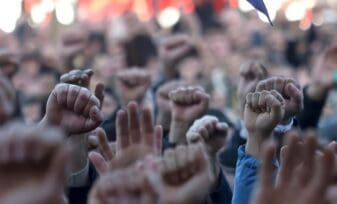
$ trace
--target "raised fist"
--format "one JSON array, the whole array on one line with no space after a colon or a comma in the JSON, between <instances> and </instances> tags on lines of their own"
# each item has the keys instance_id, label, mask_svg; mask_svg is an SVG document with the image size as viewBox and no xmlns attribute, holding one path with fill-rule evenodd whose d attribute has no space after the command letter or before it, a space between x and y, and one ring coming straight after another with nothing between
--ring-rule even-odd
<instances>
[{"instance_id":1,"label":"raised fist","mask_svg":"<svg viewBox=\"0 0 337 204\"><path fill-rule=\"evenodd\" d=\"M201 88L197 87L188 87L186 88L179 88L175 90L170 92L169 95L171 102L172 112L172 116L173 120L186 123L192 123L193 121L201 116L207 112L209 104L209 95L202 90Z\"/></svg>"},{"instance_id":2,"label":"raised fist","mask_svg":"<svg viewBox=\"0 0 337 204\"><path fill-rule=\"evenodd\" d=\"M285 114L283 119L282 120L283 123L288 123L290 119L296 115L294 114L296 114L302 110L303 106L303 98L300 86L294 79L283 77L271 77L266 79L259 82L256 88L256 91L259 92L266 90L267 91L275 90L281 94L285 101Z\"/></svg>"},{"instance_id":3,"label":"raised fist","mask_svg":"<svg viewBox=\"0 0 337 204\"><path fill-rule=\"evenodd\" d=\"M285 102L282 96L276 91L272 90L273 91L264 91L260 92L250 93L246 96L246 102L244 114L244 122L250 136L256 134L260 136L269 136L272 131L276 125L280 123L284 116L285 108Z\"/></svg>"},{"instance_id":4,"label":"raised fist","mask_svg":"<svg viewBox=\"0 0 337 204\"><path fill-rule=\"evenodd\" d=\"M117 170L101 177L99 179L91 191L89 197L89 204L117 203L140 204L157 204L158 196L156 190L150 184L146 176L145 172L138 171L132 168L125 170Z\"/></svg>"},{"instance_id":5,"label":"raised fist","mask_svg":"<svg viewBox=\"0 0 337 204\"><path fill-rule=\"evenodd\" d=\"M144 70L136 68L132 68L134 69L128 69L121 72L117 74L117 90L119 95L120 101L123 106L125 106L131 101L135 101L140 102L144 99L145 95L146 92L151 83L151 78L149 73L148 73Z\"/></svg>"},{"instance_id":6,"label":"raised fist","mask_svg":"<svg viewBox=\"0 0 337 204\"><path fill-rule=\"evenodd\" d=\"M87 88L89 88L91 78L93 74L94 74L92 69L89 69L83 70L76 69L64 74L60 77L61 84L62 83L64 83L76 85Z\"/></svg>"},{"instance_id":7,"label":"raised fist","mask_svg":"<svg viewBox=\"0 0 337 204\"><path fill-rule=\"evenodd\" d=\"M46 113L44 117L41 122L43 124L47 124L54 125L60 127L69 134L78 134L88 132L93 130L99 126L103 119L102 113L100 111L100 102L98 98L87 89L75 85L67 84L58 84L54 89L50 95L47 102Z\"/></svg>"},{"instance_id":8,"label":"raised fist","mask_svg":"<svg viewBox=\"0 0 337 204\"><path fill-rule=\"evenodd\" d=\"M16 124L6 127L0 131L1 136L0 141L1 156L0 161L0 185L1 189L0 198L0 203L5 204L19 203L34 204L42 204L46 203L57 204L64 203L64 193L63 191L66 178L67 158L67 152L63 143L63 133L57 129L45 128L39 128L31 126L26 126L22 124Z\"/></svg>"},{"instance_id":9,"label":"raised fist","mask_svg":"<svg viewBox=\"0 0 337 204\"><path fill-rule=\"evenodd\" d=\"M16 97L15 90L10 81L4 76L0 75L0 124L3 124L9 120L12 116L15 110L15 99Z\"/></svg>"},{"instance_id":10,"label":"raised fist","mask_svg":"<svg viewBox=\"0 0 337 204\"><path fill-rule=\"evenodd\" d=\"M254 61L244 64L240 67L240 77L238 86L237 93L239 97L241 106L241 113L243 114L245 103L246 105L246 95L250 92L254 92L259 81L263 80L264 79L268 76L268 73L266 69L261 63Z\"/></svg>"},{"instance_id":11,"label":"raised fist","mask_svg":"<svg viewBox=\"0 0 337 204\"><path fill-rule=\"evenodd\" d=\"M152 184L159 194L159 203L166 204L172 203L179 204L190 204L203 202L215 180L211 171L210 164L202 144L196 144L198 145L180 146L176 147L174 150L170 149L164 153L162 166L159 168L160 174L153 173L148 175Z\"/></svg>"},{"instance_id":12,"label":"raised fist","mask_svg":"<svg viewBox=\"0 0 337 204\"><path fill-rule=\"evenodd\" d=\"M225 145L226 137L227 137L228 125L225 123L220 123L216 117L207 115L195 121L188 131L186 135L188 143L192 143L201 142L205 143L206 147L206 150L209 155L214 158L215 157L217 152Z\"/></svg>"},{"instance_id":13,"label":"raised fist","mask_svg":"<svg viewBox=\"0 0 337 204\"><path fill-rule=\"evenodd\" d=\"M180 35L171 36L164 40L160 47L160 57L163 63L164 67L165 76L166 76L170 78L175 78L177 74L177 71L175 67L175 63L187 53L192 47L192 43L188 35L182 34L178 34Z\"/></svg>"},{"instance_id":14,"label":"raised fist","mask_svg":"<svg viewBox=\"0 0 337 204\"><path fill-rule=\"evenodd\" d=\"M169 94L172 91L179 88L180 87L184 87L188 85L182 81L171 81L159 87L156 93L156 97L158 106L159 113L158 114L158 119L157 123L162 125L164 129L169 129L171 120L171 110Z\"/></svg>"}]
</instances>

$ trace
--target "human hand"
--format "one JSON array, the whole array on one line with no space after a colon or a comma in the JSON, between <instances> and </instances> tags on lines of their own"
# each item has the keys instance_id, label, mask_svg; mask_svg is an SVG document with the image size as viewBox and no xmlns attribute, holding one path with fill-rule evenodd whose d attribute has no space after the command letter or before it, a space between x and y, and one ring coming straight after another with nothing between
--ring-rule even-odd
<instances>
[{"instance_id":1,"label":"human hand","mask_svg":"<svg viewBox=\"0 0 337 204\"><path fill-rule=\"evenodd\" d=\"M0 187L1 185L0 202L3 204L21 203L32 204L42 204L46 203L57 204L64 203L64 186L66 178L66 171L68 163L68 152L63 143L63 133L59 130L45 127L27 126L20 124L14 124L4 127L0 132L1 136L0 141L0 149L1 153L0 164Z\"/></svg>"},{"instance_id":2,"label":"human hand","mask_svg":"<svg viewBox=\"0 0 337 204\"><path fill-rule=\"evenodd\" d=\"M334 80L335 74L337 70L337 45L336 43L333 45L325 51L324 52L320 57L319 55L317 62L316 62L312 72L311 79L312 77L312 82L308 87L308 95L313 99L320 101L324 100L329 90L333 88L336 84L336 81Z\"/></svg>"},{"instance_id":3,"label":"human hand","mask_svg":"<svg viewBox=\"0 0 337 204\"><path fill-rule=\"evenodd\" d=\"M150 184L146 176L145 172L136 170L135 168L128 168L130 169L116 170L100 177L92 189L89 196L89 204L110 204L117 203L140 204L157 204L158 196L156 190Z\"/></svg>"},{"instance_id":4,"label":"human hand","mask_svg":"<svg viewBox=\"0 0 337 204\"><path fill-rule=\"evenodd\" d=\"M83 70L76 69L64 74L60 77L61 84L62 83L71 84L75 85L89 89L91 80L91 76L92 77L94 73L92 69L89 69ZM103 83L97 83L94 91L95 95L99 100L100 101L100 105L102 106L104 99L104 88L105 88Z\"/></svg>"},{"instance_id":5,"label":"human hand","mask_svg":"<svg viewBox=\"0 0 337 204\"><path fill-rule=\"evenodd\" d=\"M102 129L98 129L97 133L100 149L103 154L102 155L95 152L90 153L89 157L99 173L100 174L104 174L108 172L112 169L128 167L133 164L138 160L144 159L147 154L161 155L162 135L162 130L161 126L154 127L151 111L148 107L143 108L142 111L141 119L138 118L140 114L136 102L130 102L127 107L127 111L121 110L117 113L116 126L116 143L115 148L111 147L108 143L106 135Z\"/></svg>"},{"instance_id":6,"label":"human hand","mask_svg":"<svg viewBox=\"0 0 337 204\"><path fill-rule=\"evenodd\" d=\"M81 70L79 69L75 69L62 75L60 78L61 83L64 83L76 85L87 88L89 88L91 78L94 73L92 69Z\"/></svg>"},{"instance_id":7,"label":"human hand","mask_svg":"<svg viewBox=\"0 0 337 204\"><path fill-rule=\"evenodd\" d=\"M9 80L4 76L0 75L0 124L4 124L6 122L12 117L15 110L15 103L16 93L14 88Z\"/></svg>"},{"instance_id":8,"label":"human hand","mask_svg":"<svg viewBox=\"0 0 337 204\"><path fill-rule=\"evenodd\" d=\"M219 122L217 118L213 116L212 116L207 115L195 121L188 131L186 135L187 141L188 143L192 143L201 142L205 143L207 152L211 157L215 159L216 155L216 154L225 144L228 131L228 127L227 123Z\"/></svg>"},{"instance_id":9,"label":"human hand","mask_svg":"<svg viewBox=\"0 0 337 204\"><path fill-rule=\"evenodd\" d=\"M273 184L275 170L273 162L275 153L275 149L273 145L268 145L265 149L263 156L263 161L261 169L260 180L258 188L253 198L253 204L267 204L271 203L278 204L310 204L325 203L325 194L333 176L334 156L331 150L326 149L317 153L318 147L315 137L312 136L306 137L304 142L300 142L298 135L291 133L287 139L287 144L281 151L281 167L278 172L276 184Z\"/></svg>"},{"instance_id":10,"label":"human hand","mask_svg":"<svg viewBox=\"0 0 337 204\"><path fill-rule=\"evenodd\" d=\"M209 101L209 95L204 92L201 88L197 87L188 87L186 88L179 88L175 90L170 92L169 96L171 101L172 117L170 137L170 141L174 143L182 143L186 141L186 133L192 122L206 113L208 109Z\"/></svg>"},{"instance_id":11,"label":"human hand","mask_svg":"<svg viewBox=\"0 0 337 204\"><path fill-rule=\"evenodd\" d=\"M145 94L147 90L151 83L151 78L149 73L148 73L144 70L136 68L132 68L134 69L129 69L122 71L117 74L117 90L120 99L121 105L125 107L130 101L136 101L140 103L141 103L145 96Z\"/></svg>"},{"instance_id":12,"label":"human hand","mask_svg":"<svg viewBox=\"0 0 337 204\"><path fill-rule=\"evenodd\" d=\"M268 139L276 125L279 124L284 116L285 108L285 103L283 98L277 91L273 90L271 91L265 91L261 92L249 93L246 98L246 102L244 114L244 122L248 132L249 136L247 140L246 149L246 153L251 155L257 158L257 159L261 159L261 147L263 142Z\"/></svg>"},{"instance_id":13,"label":"human hand","mask_svg":"<svg viewBox=\"0 0 337 204\"><path fill-rule=\"evenodd\" d=\"M160 57L163 63L164 69L164 75L171 79L176 77L178 73L178 71L175 67L175 63L189 51L192 47L192 43L188 35L182 34L181 34L169 37L164 40L160 47Z\"/></svg>"},{"instance_id":14,"label":"human hand","mask_svg":"<svg viewBox=\"0 0 337 204\"><path fill-rule=\"evenodd\" d=\"M257 84L256 91L259 92L266 90L267 91L275 90L279 93L281 94L285 101L285 113L281 123L288 124L291 119L299 112L303 109L303 96L301 91L300 86L294 79L283 77L271 77L261 81Z\"/></svg>"},{"instance_id":15,"label":"human hand","mask_svg":"<svg viewBox=\"0 0 337 204\"><path fill-rule=\"evenodd\" d=\"M169 94L172 91L179 88L180 87L184 87L188 85L182 81L175 80L167 83L159 87L156 93L156 97L158 106L158 111L159 111L158 115L158 119L157 123L163 126L164 129L168 129L170 128L171 118L171 108Z\"/></svg>"},{"instance_id":16,"label":"human hand","mask_svg":"<svg viewBox=\"0 0 337 204\"><path fill-rule=\"evenodd\" d=\"M240 77L238 85L237 94L239 97L241 106L241 113L243 117L244 108L246 103L246 97L248 93L253 92L254 92L259 81L263 80L264 79L268 76L268 73L266 69L261 63L254 61L244 64L240 67Z\"/></svg>"},{"instance_id":17,"label":"human hand","mask_svg":"<svg viewBox=\"0 0 337 204\"><path fill-rule=\"evenodd\" d=\"M102 113L100 111L100 103L99 99L92 94L88 89L77 86L76 85L64 84L61 83L56 86L50 95L47 102L46 113L44 117L41 122L41 124L48 124L58 126L60 127L69 134L78 134L88 132L94 129L99 126L103 119Z\"/></svg>"},{"instance_id":18,"label":"human hand","mask_svg":"<svg viewBox=\"0 0 337 204\"><path fill-rule=\"evenodd\" d=\"M202 144L195 144L197 145L181 146L177 146L174 150L170 149L165 152L159 172L155 170L147 172L151 184L158 193L159 197L159 204L165 204L173 203L178 204L190 204L201 203L205 198L215 180L211 172L210 164Z\"/></svg>"}]
</instances>

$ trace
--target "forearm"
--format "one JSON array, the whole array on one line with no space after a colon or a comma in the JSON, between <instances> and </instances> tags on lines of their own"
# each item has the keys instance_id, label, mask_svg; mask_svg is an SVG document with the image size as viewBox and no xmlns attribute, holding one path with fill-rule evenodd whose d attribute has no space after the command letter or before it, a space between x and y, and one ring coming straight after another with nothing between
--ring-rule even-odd
<instances>
[{"instance_id":1,"label":"forearm","mask_svg":"<svg viewBox=\"0 0 337 204\"><path fill-rule=\"evenodd\" d=\"M249 135L247 139L247 142L245 147L245 151L247 155L251 155L252 156L258 160L261 160L262 158L262 148L263 144L271 135L271 133L249 133Z\"/></svg>"},{"instance_id":2,"label":"forearm","mask_svg":"<svg viewBox=\"0 0 337 204\"><path fill-rule=\"evenodd\" d=\"M88 163L88 136L85 132L85 134L72 135L67 138L66 142L67 144L70 148L71 154L71 161L70 170L72 174L78 172L84 169Z\"/></svg>"},{"instance_id":3,"label":"forearm","mask_svg":"<svg viewBox=\"0 0 337 204\"><path fill-rule=\"evenodd\" d=\"M186 134L190 126L190 122L188 122L178 121L173 119L170 126L169 142L171 143L178 144L185 144L186 142Z\"/></svg>"}]
</instances>

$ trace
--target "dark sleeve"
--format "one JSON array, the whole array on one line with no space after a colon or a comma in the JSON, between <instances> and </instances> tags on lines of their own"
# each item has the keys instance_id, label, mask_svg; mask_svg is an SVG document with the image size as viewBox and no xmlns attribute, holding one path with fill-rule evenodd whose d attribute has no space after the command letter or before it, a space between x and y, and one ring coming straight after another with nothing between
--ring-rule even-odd
<instances>
[{"instance_id":1,"label":"dark sleeve","mask_svg":"<svg viewBox=\"0 0 337 204\"><path fill-rule=\"evenodd\" d=\"M303 109L296 117L299 125L301 129L314 128L316 128L318 124L319 119L325 104L327 96L326 95L322 101L316 101L312 99L308 96L307 91L308 87L303 88Z\"/></svg>"},{"instance_id":2,"label":"dark sleeve","mask_svg":"<svg viewBox=\"0 0 337 204\"><path fill-rule=\"evenodd\" d=\"M218 179L218 184L214 191L209 194L208 196L207 203L216 204L231 204L232 196L232 192L228 183L221 169L220 172Z\"/></svg>"},{"instance_id":3,"label":"dark sleeve","mask_svg":"<svg viewBox=\"0 0 337 204\"><path fill-rule=\"evenodd\" d=\"M102 124L101 126L104 130L107 136L109 141L115 141L116 139L116 133L115 122L117 114L117 110L119 110L119 108L117 108L116 111L113 112L111 116L106 119Z\"/></svg>"},{"instance_id":4,"label":"dark sleeve","mask_svg":"<svg viewBox=\"0 0 337 204\"><path fill-rule=\"evenodd\" d=\"M95 181L98 176L96 171L93 165L90 162L89 167L89 182L87 186L79 187L71 187L67 189L67 193L68 201L69 204L86 204L89 194L90 190L93 185Z\"/></svg>"},{"instance_id":5,"label":"dark sleeve","mask_svg":"<svg viewBox=\"0 0 337 204\"><path fill-rule=\"evenodd\" d=\"M219 160L222 166L228 167L235 170L236 166L238 155L238 150L239 146L243 145L246 143L246 139L240 137L240 131L239 129L235 129L235 131L234 131L229 144L224 151L220 152L219 156Z\"/></svg>"}]
</instances>

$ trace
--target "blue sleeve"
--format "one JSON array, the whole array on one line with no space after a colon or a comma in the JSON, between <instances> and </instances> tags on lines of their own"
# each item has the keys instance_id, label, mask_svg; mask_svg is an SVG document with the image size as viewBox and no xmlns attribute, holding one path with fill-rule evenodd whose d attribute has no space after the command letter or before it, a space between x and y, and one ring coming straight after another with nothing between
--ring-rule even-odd
<instances>
[{"instance_id":1,"label":"blue sleeve","mask_svg":"<svg viewBox=\"0 0 337 204\"><path fill-rule=\"evenodd\" d=\"M249 203L254 186L258 176L258 170L261 164L261 162L257 160L253 157L245 153L245 146L240 146L238 150L238 158L236 168L234 184L234 190L233 195L232 204L249 204Z\"/></svg>"},{"instance_id":2,"label":"blue sleeve","mask_svg":"<svg viewBox=\"0 0 337 204\"><path fill-rule=\"evenodd\" d=\"M221 169L220 172L218 179L217 186L214 191L209 194L208 197L209 202L206 203L221 204L230 204L232 199L232 192L230 187Z\"/></svg>"}]
</instances>

